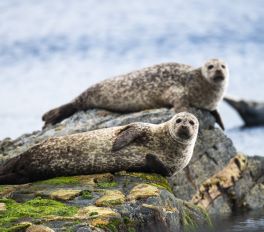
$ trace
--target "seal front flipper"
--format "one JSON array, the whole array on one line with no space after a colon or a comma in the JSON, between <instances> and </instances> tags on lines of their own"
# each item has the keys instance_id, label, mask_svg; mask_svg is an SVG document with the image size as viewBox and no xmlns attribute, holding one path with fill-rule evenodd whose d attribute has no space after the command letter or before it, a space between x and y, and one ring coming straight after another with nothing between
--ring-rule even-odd
<instances>
[{"instance_id":1,"label":"seal front flipper","mask_svg":"<svg viewBox=\"0 0 264 232\"><path fill-rule=\"evenodd\" d=\"M217 110L213 110L212 112L211 110L211 113L215 119L217 124L224 130L225 130L225 128L221 117L218 111Z\"/></svg>"},{"instance_id":2,"label":"seal front flipper","mask_svg":"<svg viewBox=\"0 0 264 232\"><path fill-rule=\"evenodd\" d=\"M119 150L124 147L136 140L136 139L141 137L144 136L145 132L142 128L139 128L136 124L132 123L134 124L130 124L121 129L118 133L112 147L112 151L116 151Z\"/></svg>"},{"instance_id":3,"label":"seal front flipper","mask_svg":"<svg viewBox=\"0 0 264 232\"><path fill-rule=\"evenodd\" d=\"M147 166L151 172L154 172L160 174L164 176L169 176L171 175L171 171L160 161L156 155L151 154L147 154L146 157L146 162Z\"/></svg>"}]
</instances>

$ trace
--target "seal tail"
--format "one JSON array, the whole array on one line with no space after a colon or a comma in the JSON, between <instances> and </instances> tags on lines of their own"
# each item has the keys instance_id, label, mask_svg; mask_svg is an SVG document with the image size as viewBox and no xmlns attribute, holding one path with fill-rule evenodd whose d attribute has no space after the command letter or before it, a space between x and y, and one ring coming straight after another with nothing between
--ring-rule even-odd
<instances>
[{"instance_id":1,"label":"seal tail","mask_svg":"<svg viewBox=\"0 0 264 232\"><path fill-rule=\"evenodd\" d=\"M24 184L30 182L30 180L29 179L15 173L9 173L11 174L1 175L0 178L0 185L13 184Z\"/></svg>"},{"instance_id":2,"label":"seal tail","mask_svg":"<svg viewBox=\"0 0 264 232\"><path fill-rule=\"evenodd\" d=\"M70 103L63 105L57 108L51 110L45 113L42 117L42 119L45 123L44 128L49 124L51 124L53 125L60 122L65 119L71 116L76 112L78 111L78 110L74 104L75 103Z\"/></svg>"},{"instance_id":3,"label":"seal tail","mask_svg":"<svg viewBox=\"0 0 264 232\"><path fill-rule=\"evenodd\" d=\"M18 156L13 158L12 158L2 165L0 167L0 185L7 184L22 184L27 183L30 181L29 178L23 176L15 173L15 168L20 159L20 157Z\"/></svg>"}]
</instances>

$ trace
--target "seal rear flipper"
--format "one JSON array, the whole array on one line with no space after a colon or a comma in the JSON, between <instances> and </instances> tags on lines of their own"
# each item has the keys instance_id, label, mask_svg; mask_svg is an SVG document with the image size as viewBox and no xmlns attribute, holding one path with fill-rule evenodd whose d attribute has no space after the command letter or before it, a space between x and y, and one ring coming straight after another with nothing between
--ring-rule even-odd
<instances>
[{"instance_id":1,"label":"seal rear flipper","mask_svg":"<svg viewBox=\"0 0 264 232\"><path fill-rule=\"evenodd\" d=\"M140 129L136 124L130 124L128 125L119 131L118 135L117 135L112 147L112 151L116 151L119 150L124 147L136 140L136 139L141 137L145 134L144 130Z\"/></svg>"},{"instance_id":2,"label":"seal rear flipper","mask_svg":"<svg viewBox=\"0 0 264 232\"><path fill-rule=\"evenodd\" d=\"M213 110L212 112L211 110L211 113L215 119L217 124L223 129L221 130L225 130L225 128L221 117L218 111L217 110Z\"/></svg>"},{"instance_id":3,"label":"seal rear flipper","mask_svg":"<svg viewBox=\"0 0 264 232\"><path fill-rule=\"evenodd\" d=\"M0 177L0 185L11 184L22 184L29 183L30 181L30 179L28 178L15 173L8 173L10 174L2 175Z\"/></svg>"},{"instance_id":4,"label":"seal rear flipper","mask_svg":"<svg viewBox=\"0 0 264 232\"><path fill-rule=\"evenodd\" d=\"M16 169L19 164L21 164L21 157L20 155L6 161L0 168L0 185L3 184L19 184L26 183L30 181L29 178L22 176L24 175L18 174L16 173Z\"/></svg>"},{"instance_id":5,"label":"seal rear flipper","mask_svg":"<svg viewBox=\"0 0 264 232\"><path fill-rule=\"evenodd\" d=\"M49 124L55 125L54 124L58 123L74 114L74 113L78 111L78 110L74 103L69 103L64 105L63 105L57 108L51 110L46 113L42 116L42 119L45 123L44 128Z\"/></svg>"}]
</instances>

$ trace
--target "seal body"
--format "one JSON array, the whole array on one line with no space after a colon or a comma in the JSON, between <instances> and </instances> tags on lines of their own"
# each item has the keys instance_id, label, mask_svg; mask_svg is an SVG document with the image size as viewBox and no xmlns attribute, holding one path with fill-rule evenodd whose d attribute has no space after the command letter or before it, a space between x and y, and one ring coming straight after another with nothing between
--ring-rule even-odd
<instances>
[{"instance_id":1,"label":"seal body","mask_svg":"<svg viewBox=\"0 0 264 232\"><path fill-rule=\"evenodd\" d=\"M45 125L57 123L68 117L78 111L93 108L99 108L119 112L133 112L147 109L165 107L174 107L176 112L186 111L188 107L192 106L212 111L216 110L218 103L222 98L226 87L228 76L228 69L224 62L216 59L212 59L207 62L200 68L196 69L189 65L174 63L170 63L160 64L103 81L89 88L71 102L49 111L41 117L45 121Z\"/></svg>"},{"instance_id":2,"label":"seal body","mask_svg":"<svg viewBox=\"0 0 264 232\"><path fill-rule=\"evenodd\" d=\"M264 103L262 102L250 101L242 100L237 100L233 98L229 97L225 97L224 100L236 110L239 114L243 120L245 124L245 127L249 127L260 126L264 125Z\"/></svg>"},{"instance_id":3,"label":"seal body","mask_svg":"<svg viewBox=\"0 0 264 232\"><path fill-rule=\"evenodd\" d=\"M103 129L66 136L51 138L41 143L36 145L20 155L7 161L4 166L0 169L0 184L15 183L24 183L59 176L66 176L110 172L115 172L123 170L132 171L154 172L169 176L182 169L187 165L191 158L198 131L198 122L195 116L189 113L179 113L170 120L159 125L143 123L134 123L123 126Z\"/></svg>"}]
</instances>

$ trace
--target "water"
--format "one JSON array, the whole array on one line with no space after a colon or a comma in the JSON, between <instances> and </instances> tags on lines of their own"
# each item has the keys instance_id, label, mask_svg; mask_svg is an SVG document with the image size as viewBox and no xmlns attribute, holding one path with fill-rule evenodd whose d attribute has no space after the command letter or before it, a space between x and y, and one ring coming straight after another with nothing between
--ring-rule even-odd
<instances>
[{"instance_id":1,"label":"water","mask_svg":"<svg viewBox=\"0 0 264 232\"><path fill-rule=\"evenodd\" d=\"M212 218L213 226L212 228L208 229L203 229L199 232L210 232L208 231L215 232L263 232L264 230L264 211L255 211L257 212L247 213L240 213L236 215L228 216L224 216L217 218Z\"/></svg>"}]
</instances>

